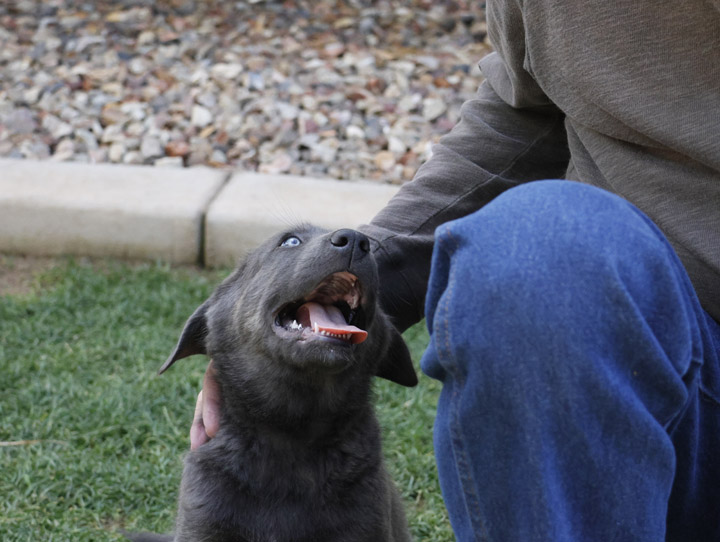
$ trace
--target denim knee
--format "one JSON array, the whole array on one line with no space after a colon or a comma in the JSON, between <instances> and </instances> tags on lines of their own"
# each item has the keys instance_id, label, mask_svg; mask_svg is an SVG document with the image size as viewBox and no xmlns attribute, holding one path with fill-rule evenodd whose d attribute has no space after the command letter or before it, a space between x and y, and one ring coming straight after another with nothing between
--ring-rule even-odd
<instances>
[{"instance_id":1,"label":"denim knee","mask_svg":"<svg viewBox=\"0 0 720 542\"><path fill-rule=\"evenodd\" d=\"M527 343L527 350L536 364L552 364L551 374L557 376L564 363L572 375L579 371L577 349L597 351L609 365L631 362L633 367L608 367L612 370L641 372L670 370L682 376L694 372L694 365L702 356L697 328L691 324L702 312L680 262L662 234L648 218L628 202L605 191L587 185L566 181L539 181L508 190L478 212L437 228L434 274L428 293L426 312L430 328L463 318L484 322L481 326L454 325L447 345L453 349L452 366L432 365L423 368L433 377L449 369L462 376L468 369L461 361L477 357L463 351L484 352L488 360L502 358L503 340ZM684 387L677 387L676 379L654 374L649 385L638 384L655 408L655 415L666 424L685 397ZM617 351L644 351L657 348L669 363L664 369L643 366L642 361L618 355ZM494 374L495 378L517 379L517 362L498 364L497 370L509 374ZM656 382L675 382L670 388L656 389ZM650 330L650 334L629 332L639 327ZM437 322L437 314L442 314L443 321ZM677 399L668 403L667 396Z\"/></svg>"}]
</instances>

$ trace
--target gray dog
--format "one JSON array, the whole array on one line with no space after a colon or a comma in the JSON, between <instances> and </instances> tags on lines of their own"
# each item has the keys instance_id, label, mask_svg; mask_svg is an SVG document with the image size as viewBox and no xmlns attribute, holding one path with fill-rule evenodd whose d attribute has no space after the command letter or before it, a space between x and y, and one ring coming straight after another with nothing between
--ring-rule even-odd
<instances>
[{"instance_id":1,"label":"gray dog","mask_svg":"<svg viewBox=\"0 0 720 542\"><path fill-rule=\"evenodd\" d=\"M377 305L378 275L367 237L347 228L331 233L308 226L273 237L250 255L190 317L171 356L159 371L163 372L177 360L195 354L206 354L214 360L223 401L220 429L215 438L186 456L174 537L146 534L128 535L137 542L167 540L183 541L284 542L377 542L410 540L401 500L383 465L379 427L370 402L372 376L377 375L406 386L416 385L417 379L405 342Z\"/></svg>"}]
</instances>

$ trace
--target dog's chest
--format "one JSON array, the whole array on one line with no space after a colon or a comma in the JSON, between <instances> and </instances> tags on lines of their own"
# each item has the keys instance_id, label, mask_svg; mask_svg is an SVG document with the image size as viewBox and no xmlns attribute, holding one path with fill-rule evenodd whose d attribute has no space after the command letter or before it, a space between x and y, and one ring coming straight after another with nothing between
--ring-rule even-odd
<instances>
[{"instance_id":1,"label":"dog's chest","mask_svg":"<svg viewBox=\"0 0 720 542\"><path fill-rule=\"evenodd\" d=\"M236 441L225 452L233 463L218 464L220 441L215 444L216 450L203 461L201 454L188 458L184 480L190 484L194 499L215 503L215 507L203 521L219 526L232 526L230 531L245 533L249 540L328 540L332 538L329 533L341 532L356 522L358 511L363 510L366 515L382 514L387 505L379 496L383 494L385 483L379 451L379 441L375 447L367 438L331 447L312 447L287 444L270 449L259 442L243 442L241 454ZM259 539L249 535L260 532L264 533Z\"/></svg>"}]
</instances>

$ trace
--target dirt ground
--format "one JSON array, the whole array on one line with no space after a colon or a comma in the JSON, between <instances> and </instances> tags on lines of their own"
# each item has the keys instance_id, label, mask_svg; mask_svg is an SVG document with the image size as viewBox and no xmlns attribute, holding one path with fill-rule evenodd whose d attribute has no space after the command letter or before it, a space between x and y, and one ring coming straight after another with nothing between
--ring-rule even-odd
<instances>
[{"instance_id":1,"label":"dirt ground","mask_svg":"<svg viewBox=\"0 0 720 542\"><path fill-rule=\"evenodd\" d=\"M9 295L25 295L31 293L36 282L36 277L39 273L51 269L57 262L56 258L42 257L35 257L15 255L4 255L0 254L0 296Z\"/></svg>"}]
</instances>

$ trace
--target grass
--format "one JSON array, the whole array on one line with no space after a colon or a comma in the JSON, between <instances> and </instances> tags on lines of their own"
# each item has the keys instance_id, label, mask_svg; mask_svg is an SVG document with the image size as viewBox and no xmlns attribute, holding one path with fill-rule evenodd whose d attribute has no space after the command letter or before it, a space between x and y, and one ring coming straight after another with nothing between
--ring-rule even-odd
<instances>
[{"instance_id":1,"label":"grass","mask_svg":"<svg viewBox=\"0 0 720 542\"><path fill-rule=\"evenodd\" d=\"M171 268L165 266L59 260L55 266L38 274L29 291L0 297L0 458L0 539L4 542L35 540L75 542L121 540L116 529L171 531L183 452L187 451L189 423L205 365L202 359L189 360L160 377L154 375L176 340L184 320L222 278L225 273ZM419 541L444 541L453 539L439 491L432 452L432 426L439 385L423 376L417 389L404 389L381 380L376 383L377 409L384 431L385 451L391 471L404 497L414 537ZM416 361L428 340L423 328L418 326L405 334ZM1 266L13 266L12 258L0 258Z\"/></svg>"}]
</instances>

